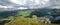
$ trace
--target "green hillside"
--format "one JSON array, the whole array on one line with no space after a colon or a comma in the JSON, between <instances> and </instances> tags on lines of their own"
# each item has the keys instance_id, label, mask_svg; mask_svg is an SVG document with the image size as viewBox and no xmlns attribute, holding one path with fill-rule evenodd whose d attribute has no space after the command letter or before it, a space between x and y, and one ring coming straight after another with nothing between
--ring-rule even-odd
<instances>
[{"instance_id":1,"label":"green hillside","mask_svg":"<svg viewBox=\"0 0 60 25\"><path fill-rule=\"evenodd\" d=\"M45 24L40 22L36 22L38 21L31 19L33 18L28 18L18 17L14 19L13 19L8 23L4 24L7 25L60 25L58 24Z\"/></svg>"}]
</instances>

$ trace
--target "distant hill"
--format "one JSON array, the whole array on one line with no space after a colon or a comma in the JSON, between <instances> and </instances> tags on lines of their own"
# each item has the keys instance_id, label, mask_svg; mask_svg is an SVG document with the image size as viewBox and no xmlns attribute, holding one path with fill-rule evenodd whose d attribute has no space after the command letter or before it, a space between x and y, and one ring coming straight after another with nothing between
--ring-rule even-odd
<instances>
[{"instance_id":1,"label":"distant hill","mask_svg":"<svg viewBox=\"0 0 60 25\"><path fill-rule=\"evenodd\" d=\"M19 11L19 13L24 12L30 13L34 10L28 9L24 10L16 10L8 11L4 11L2 12L1 10L0 14L0 18L5 18L9 16L16 16L18 13ZM20 13L20 15L21 15L21 14Z\"/></svg>"},{"instance_id":2,"label":"distant hill","mask_svg":"<svg viewBox=\"0 0 60 25\"><path fill-rule=\"evenodd\" d=\"M26 12L30 14L31 15L35 14L36 16L36 13L39 13L38 16L41 14L45 13L44 16L46 13L47 12L53 10L49 8L41 8L37 9L31 9L19 10L15 10L11 11L13 10L9 11L0 12L0 18L11 16L16 16L18 12L21 13L21 11L24 12ZM42 12L43 12L44 13L42 13Z\"/></svg>"},{"instance_id":3,"label":"distant hill","mask_svg":"<svg viewBox=\"0 0 60 25\"><path fill-rule=\"evenodd\" d=\"M11 16L15 16L16 15L18 11L17 10L15 11L8 11L0 12L0 18Z\"/></svg>"},{"instance_id":4,"label":"distant hill","mask_svg":"<svg viewBox=\"0 0 60 25\"><path fill-rule=\"evenodd\" d=\"M49 15L47 13L53 10L49 8L42 8L40 9L36 9L35 11L31 12L31 15L37 15L39 17L40 16Z\"/></svg>"}]
</instances>

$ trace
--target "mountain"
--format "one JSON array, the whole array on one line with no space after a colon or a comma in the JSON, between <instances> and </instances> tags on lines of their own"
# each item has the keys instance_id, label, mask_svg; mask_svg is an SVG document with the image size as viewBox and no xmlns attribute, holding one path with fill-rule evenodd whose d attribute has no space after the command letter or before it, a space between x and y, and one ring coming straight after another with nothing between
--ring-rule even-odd
<instances>
[{"instance_id":1,"label":"mountain","mask_svg":"<svg viewBox=\"0 0 60 25\"><path fill-rule=\"evenodd\" d=\"M38 17L42 16L47 15L48 11L49 12L53 10L50 8L39 8L41 9L37 9L30 14L33 15L37 15Z\"/></svg>"}]
</instances>

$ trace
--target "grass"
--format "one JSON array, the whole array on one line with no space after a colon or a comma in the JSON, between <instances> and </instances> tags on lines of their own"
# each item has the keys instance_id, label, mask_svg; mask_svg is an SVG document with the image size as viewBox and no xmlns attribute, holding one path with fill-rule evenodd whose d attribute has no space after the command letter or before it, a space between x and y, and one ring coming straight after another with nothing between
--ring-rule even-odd
<instances>
[{"instance_id":1,"label":"grass","mask_svg":"<svg viewBox=\"0 0 60 25\"><path fill-rule=\"evenodd\" d=\"M33 18L26 18L22 17L18 17L14 19L13 19L8 23L4 24L7 25L60 25L58 24L45 24L32 19Z\"/></svg>"},{"instance_id":2,"label":"grass","mask_svg":"<svg viewBox=\"0 0 60 25\"><path fill-rule=\"evenodd\" d=\"M15 18L12 16L10 16L6 18L2 18L1 17L0 22L2 22L6 20L10 20Z\"/></svg>"}]
</instances>

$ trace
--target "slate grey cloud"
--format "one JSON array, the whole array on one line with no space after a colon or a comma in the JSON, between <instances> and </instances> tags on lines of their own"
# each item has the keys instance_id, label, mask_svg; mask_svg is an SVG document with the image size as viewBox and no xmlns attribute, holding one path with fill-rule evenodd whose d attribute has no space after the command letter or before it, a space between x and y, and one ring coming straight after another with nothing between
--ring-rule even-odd
<instances>
[{"instance_id":1,"label":"slate grey cloud","mask_svg":"<svg viewBox=\"0 0 60 25\"><path fill-rule=\"evenodd\" d=\"M47 7L51 7L60 8L60 0L50 0L50 6Z\"/></svg>"},{"instance_id":2,"label":"slate grey cloud","mask_svg":"<svg viewBox=\"0 0 60 25\"><path fill-rule=\"evenodd\" d=\"M43 2L38 4L38 3L35 3L34 0L33 1L30 1L30 0L26 0L26 4L24 5L17 4L10 1L10 0L0 0L0 5L2 5L2 6L12 6L12 8L11 8L12 9L12 8L15 8L16 9L20 8L21 6L26 7L28 8L29 7L29 8L35 7L35 8L40 8L40 7L52 7L52 6L55 7L55 5L58 5L59 4L60 5L60 0L38 0ZM48 3L46 5L44 5L45 3L44 2L48 1ZM19 1L22 1L22 0L19 0ZM60 6L57 6L57 7L60 7ZM1 9L4 10L4 9ZM33 2L33 3L32 2ZM34 3L34 4L33 3ZM33 4L33 5L32 4ZM6 10L7 10L7 9Z\"/></svg>"},{"instance_id":3,"label":"slate grey cloud","mask_svg":"<svg viewBox=\"0 0 60 25\"><path fill-rule=\"evenodd\" d=\"M4 9L6 8L0 8L0 11L4 11L15 10L20 6L16 4L11 2L8 0L0 0L0 5L3 6L12 6L12 8L7 9L9 8Z\"/></svg>"}]
</instances>

